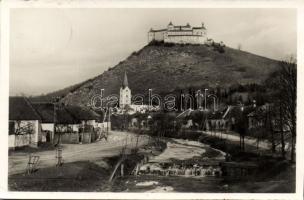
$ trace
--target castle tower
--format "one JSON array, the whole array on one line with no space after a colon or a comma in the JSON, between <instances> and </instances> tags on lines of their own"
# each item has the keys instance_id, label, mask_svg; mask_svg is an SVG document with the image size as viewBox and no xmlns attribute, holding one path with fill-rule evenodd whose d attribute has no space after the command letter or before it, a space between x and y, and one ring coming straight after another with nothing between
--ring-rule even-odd
<instances>
[{"instance_id":1,"label":"castle tower","mask_svg":"<svg viewBox=\"0 0 304 200\"><path fill-rule=\"evenodd\" d=\"M174 26L171 21L170 22L167 27L167 30L173 30L174 28Z\"/></svg>"},{"instance_id":2,"label":"castle tower","mask_svg":"<svg viewBox=\"0 0 304 200\"><path fill-rule=\"evenodd\" d=\"M127 105L131 105L131 91L129 87L128 86L128 81L126 71L124 74L124 79L122 85L120 89L120 108L124 108Z\"/></svg>"}]
</instances>

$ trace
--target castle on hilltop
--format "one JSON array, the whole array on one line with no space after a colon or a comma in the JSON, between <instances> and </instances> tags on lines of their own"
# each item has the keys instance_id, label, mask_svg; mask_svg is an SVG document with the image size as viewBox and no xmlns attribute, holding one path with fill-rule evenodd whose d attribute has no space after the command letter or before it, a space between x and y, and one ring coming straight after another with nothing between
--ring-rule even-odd
<instances>
[{"instance_id":1,"label":"castle on hilltop","mask_svg":"<svg viewBox=\"0 0 304 200\"><path fill-rule=\"evenodd\" d=\"M148 33L148 42L155 41L159 41L167 43L175 43L184 44L188 43L193 44L203 44L206 40L206 29L203 22L200 27L191 27L189 23L186 24L188 25L182 26L176 26L171 23L173 22L170 22L167 27L166 29L155 30L151 28L149 32Z\"/></svg>"}]
</instances>

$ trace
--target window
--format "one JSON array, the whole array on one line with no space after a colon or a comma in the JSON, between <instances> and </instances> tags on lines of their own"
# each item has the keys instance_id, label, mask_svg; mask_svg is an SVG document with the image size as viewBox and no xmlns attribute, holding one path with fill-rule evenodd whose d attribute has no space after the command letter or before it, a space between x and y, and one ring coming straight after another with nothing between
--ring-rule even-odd
<instances>
[{"instance_id":1,"label":"window","mask_svg":"<svg viewBox=\"0 0 304 200\"><path fill-rule=\"evenodd\" d=\"M12 121L10 121L9 124L9 135L11 135L15 134L15 123Z\"/></svg>"}]
</instances>

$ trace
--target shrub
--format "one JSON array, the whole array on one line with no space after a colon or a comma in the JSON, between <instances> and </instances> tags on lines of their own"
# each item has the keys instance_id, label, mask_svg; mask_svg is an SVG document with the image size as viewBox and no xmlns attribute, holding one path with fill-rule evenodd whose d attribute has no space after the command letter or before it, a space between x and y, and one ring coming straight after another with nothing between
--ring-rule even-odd
<instances>
[{"instance_id":1,"label":"shrub","mask_svg":"<svg viewBox=\"0 0 304 200\"><path fill-rule=\"evenodd\" d=\"M165 48L166 47L171 47L176 45L173 43L164 43Z\"/></svg>"}]
</instances>

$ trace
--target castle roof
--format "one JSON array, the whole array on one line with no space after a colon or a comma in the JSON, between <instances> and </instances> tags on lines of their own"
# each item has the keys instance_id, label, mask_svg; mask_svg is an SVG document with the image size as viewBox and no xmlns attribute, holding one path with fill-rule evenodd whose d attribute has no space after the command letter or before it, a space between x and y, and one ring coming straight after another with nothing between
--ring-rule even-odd
<instances>
[{"instance_id":1,"label":"castle roof","mask_svg":"<svg viewBox=\"0 0 304 200\"><path fill-rule=\"evenodd\" d=\"M161 29L155 30L151 28L150 32L160 32L167 31L167 29Z\"/></svg>"},{"instance_id":2,"label":"castle roof","mask_svg":"<svg viewBox=\"0 0 304 200\"><path fill-rule=\"evenodd\" d=\"M122 86L123 88L128 87L128 83L127 74L125 70L124 77L124 78Z\"/></svg>"}]
</instances>

